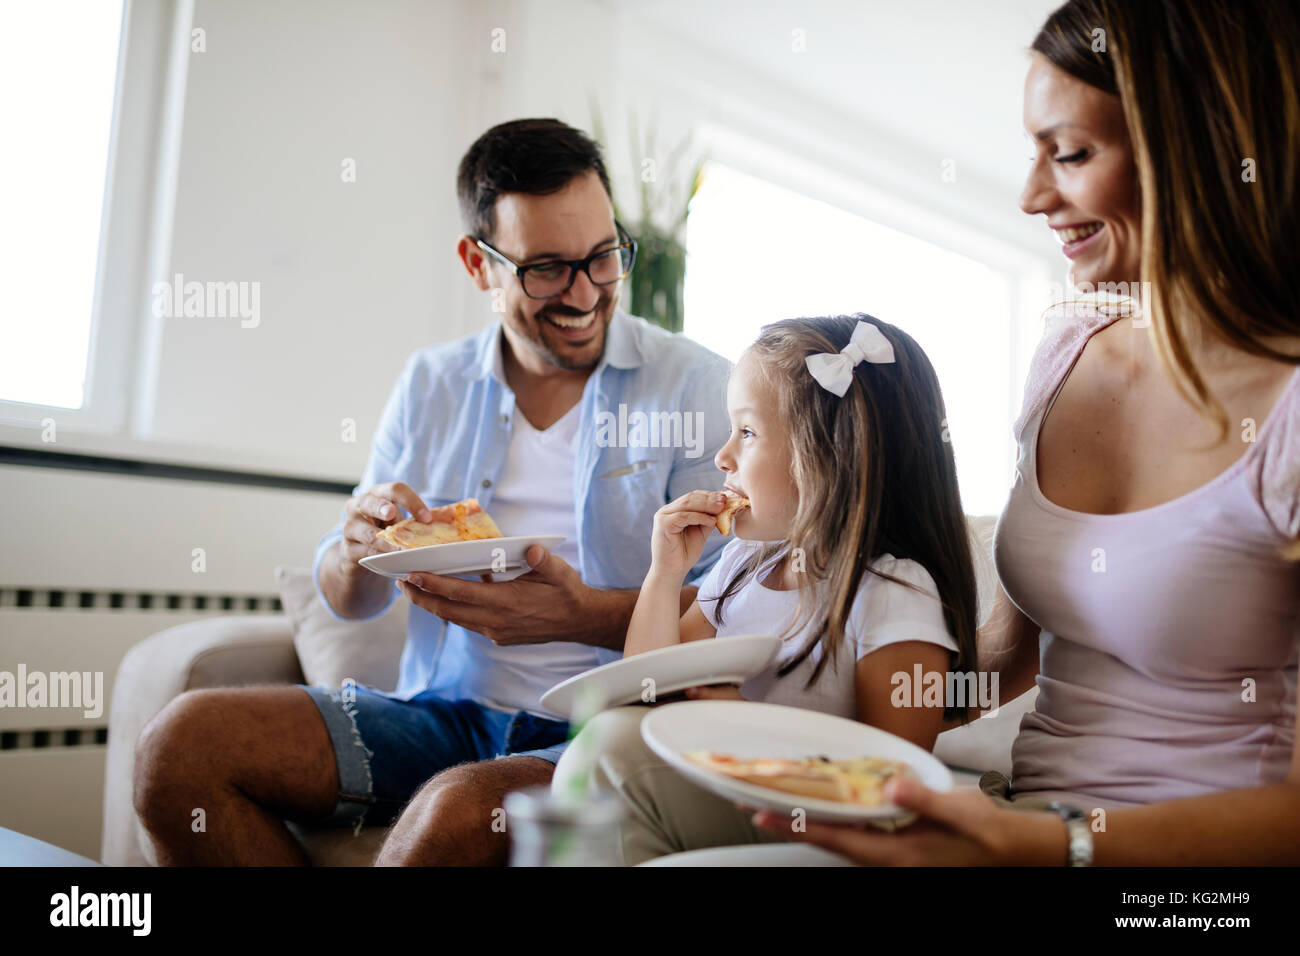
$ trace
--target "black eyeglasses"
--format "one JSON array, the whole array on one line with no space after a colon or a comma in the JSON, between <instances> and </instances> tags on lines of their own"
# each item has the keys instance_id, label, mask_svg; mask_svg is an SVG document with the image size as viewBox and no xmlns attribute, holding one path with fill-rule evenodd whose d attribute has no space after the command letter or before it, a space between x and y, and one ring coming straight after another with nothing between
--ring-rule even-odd
<instances>
[{"instance_id":1,"label":"black eyeglasses","mask_svg":"<svg viewBox=\"0 0 1300 956\"><path fill-rule=\"evenodd\" d=\"M526 295L535 299L545 299L564 294L572 285L579 270L585 273L592 284L599 286L611 285L626 277L632 270L638 245L626 232L621 225L615 222L621 244L597 252L581 260L551 260L522 266L481 239L474 238L478 247L513 269Z\"/></svg>"}]
</instances>

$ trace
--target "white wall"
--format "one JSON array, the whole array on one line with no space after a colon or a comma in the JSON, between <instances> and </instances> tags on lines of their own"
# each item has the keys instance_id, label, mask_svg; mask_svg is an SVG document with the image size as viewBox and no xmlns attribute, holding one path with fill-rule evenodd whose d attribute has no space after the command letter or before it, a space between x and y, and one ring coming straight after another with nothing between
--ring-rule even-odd
<instances>
[{"instance_id":1,"label":"white wall","mask_svg":"<svg viewBox=\"0 0 1300 956\"><path fill-rule=\"evenodd\" d=\"M478 326L482 304L472 298L451 254L457 219L453 177L460 149L479 125L479 106L462 37L470 8L468 4L199 2L193 22L207 31L207 52L191 56L170 271L194 278L260 281L262 318L256 328L242 328L238 321L166 319L158 363L158 389L150 437L173 442L199 441L273 455L291 449L308 471L355 478L384 398L409 352L431 341L453 338ZM357 421L357 444L340 441L343 418ZM342 162L356 160L356 183L342 182Z\"/></svg>"},{"instance_id":2,"label":"white wall","mask_svg":"<svg viewBox=\"0 0 1300 956\"><path fill-rule=\"evenodd\" d=\"M468 144L492 123L525 115L551 115L589 129L593 96L603 115L615 189L628 207L641 158L627 144L627 118L658 119L661 151L694 128L701 147L737 166L930 238L1055 270L1050 237L1014 209L1023 162L1018 119L1024 48L1055 0L1020 0L985 11L965 2L731 2L552 0L546 2L194 0L192 25L205 31L206 51L188 54L170 236L165 236L162 274L142 277L129 313L130 337L109 360L134 367L130 385L142 408L117 434L87 438L65 428L59 446L356 481L382 403L406 356L417 347L472 332L491 318L487 302L470 286L451 250L460 229L453 188L456 164ZM257 328L242 328L238 319L157 318L150 313L149 284L180 272L189 280L260 282L261 316ZM0 440L37 443L34 431L5 427ZM940 183L939 162L957 162L957 182ZM790 51L794 28L807 30L806 52ZM341 162L357 162L357 182L341 182ZM358 423L355 443L340 440L345 417ZM492 51L496 28L504 30L505 52Z\"/></svg>"}]
</instances>

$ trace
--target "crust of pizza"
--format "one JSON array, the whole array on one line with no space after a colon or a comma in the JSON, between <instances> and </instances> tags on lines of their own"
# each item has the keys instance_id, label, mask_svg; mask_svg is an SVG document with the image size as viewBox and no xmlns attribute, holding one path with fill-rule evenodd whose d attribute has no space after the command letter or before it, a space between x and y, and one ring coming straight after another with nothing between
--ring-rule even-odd
<instances>
[{"instance_id":1,"label":"crust of pizza","mask_svg":"<svg viewBox=\"0 0 1300 956\"><path fill-rule=\"evenodd\" d=\"M878 806L884 803L883 788L887 781L898 776L916 776L906 763L882 758L860 758L833 760L825 758L791 759L777 758L741 759L726 754L698 751L685 754L686 758L699 765L736 779L794 795L866 806Z\"/></svg>"},{"instance_id":2,"label":"crust of pizza","mask_svg":"<svg viewBox=\"0 0 1300 956\"><path fill-rule=\"evenodd\" d=\"M376 537L400 548L407 549L463 541L478 540L503 537L492 518L481 507L477 499L472 498L433 509L431 522L420 522L411 517L393 524L379 532Z\"/></svg>"},{"instance_id":3,"label":"crust of pizza","mask_svg":"<svg viewBox=\"0 0 1300 956\"><path fill-rule=\"evenodd\" d=\"M723 536L731 534L734 516L742 509L750 507L750 502L748 498L734 495L728 493L721 513L716 517L716 527Z\"/></svg>"}]
</instances>

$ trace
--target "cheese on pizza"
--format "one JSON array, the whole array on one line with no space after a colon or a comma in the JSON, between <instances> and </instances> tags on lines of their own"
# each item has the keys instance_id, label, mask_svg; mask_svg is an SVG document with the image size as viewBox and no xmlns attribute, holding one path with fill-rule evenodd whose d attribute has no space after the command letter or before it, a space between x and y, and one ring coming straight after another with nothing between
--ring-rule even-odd
<instances>
[{"instance_id":1,"label":"cheese on pizza","mask_svg":"<svg viewBox=\"0 0 1300 956\"><path fill-rule=\"evenodd\" d=\"M453 504L432 509L432 520L426 523L410 518L399 521L379 532L376 537L396 546L405 549L458 542L503 537L492 518L481 507L476 499L471 498Z\"/></svg>"},{"instance_id":2,"label":"cheese on pizza","mask_svg":"<svg viewBox=\"0 0 1300 956\"><path fill-rule=\"evenodd\" d=\"M716 527L722 535L729 535L732 530L734 516L741 510L750 506L750 502L748 498L727 494L723 509L716 519Z\"/></svg>"},{"instance_id":3,"label":"cheese on pizza","mask_svg":"<svg viewBox=\"0 0 1300 956\"><path fill-rule=\"evenodd\" d=\"M832 760L824 757L801 759L764 758L760 759L740 759L730 755L697 750L683 755L696 764L736 779L795 795L868 806L878 806L884 802L882 791L885 783L895 776L915 776L906 763L882 758L859 758Z\"/></svg>"}]
</instances>

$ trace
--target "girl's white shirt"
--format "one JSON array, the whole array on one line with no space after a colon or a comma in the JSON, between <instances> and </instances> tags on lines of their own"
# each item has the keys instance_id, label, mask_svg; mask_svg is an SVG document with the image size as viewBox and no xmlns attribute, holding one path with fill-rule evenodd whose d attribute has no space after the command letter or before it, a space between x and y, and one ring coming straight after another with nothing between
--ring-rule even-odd
<instances>
[{"instance_id":1,"label":"girl's white shirt","mask_svg":"<svg viewBox=\"0 0 1300 956\"><path fill-rule=\"evenodd\" d=\"M789 705L856 719L856 661L877 649L900 641L926 641L955 652L959 649L945 622L937 588L930 573L918 562L884 554L871 567L920 587L925 594L869 573L863 577L846 630L845 641L814 683L805 686L823 652L820 644L788 675L777 677L778 668L797 655L807 641L814 622L805 622L798 632L785 636L778 656L764 672L741 685L741 695L750 700ZM800 598L824 603L828 598L824 581L800 590L775 590L762 583L782 555L776 554L725 601L721 626L717 619L717 598L735 573L765 543L740 539L730 541L698 591L697 600L706 618L717 630L716 638L753 634L783 634L797 618ZM917 675L906 674L909 688Z\"/></svg>"}]
</instances>

